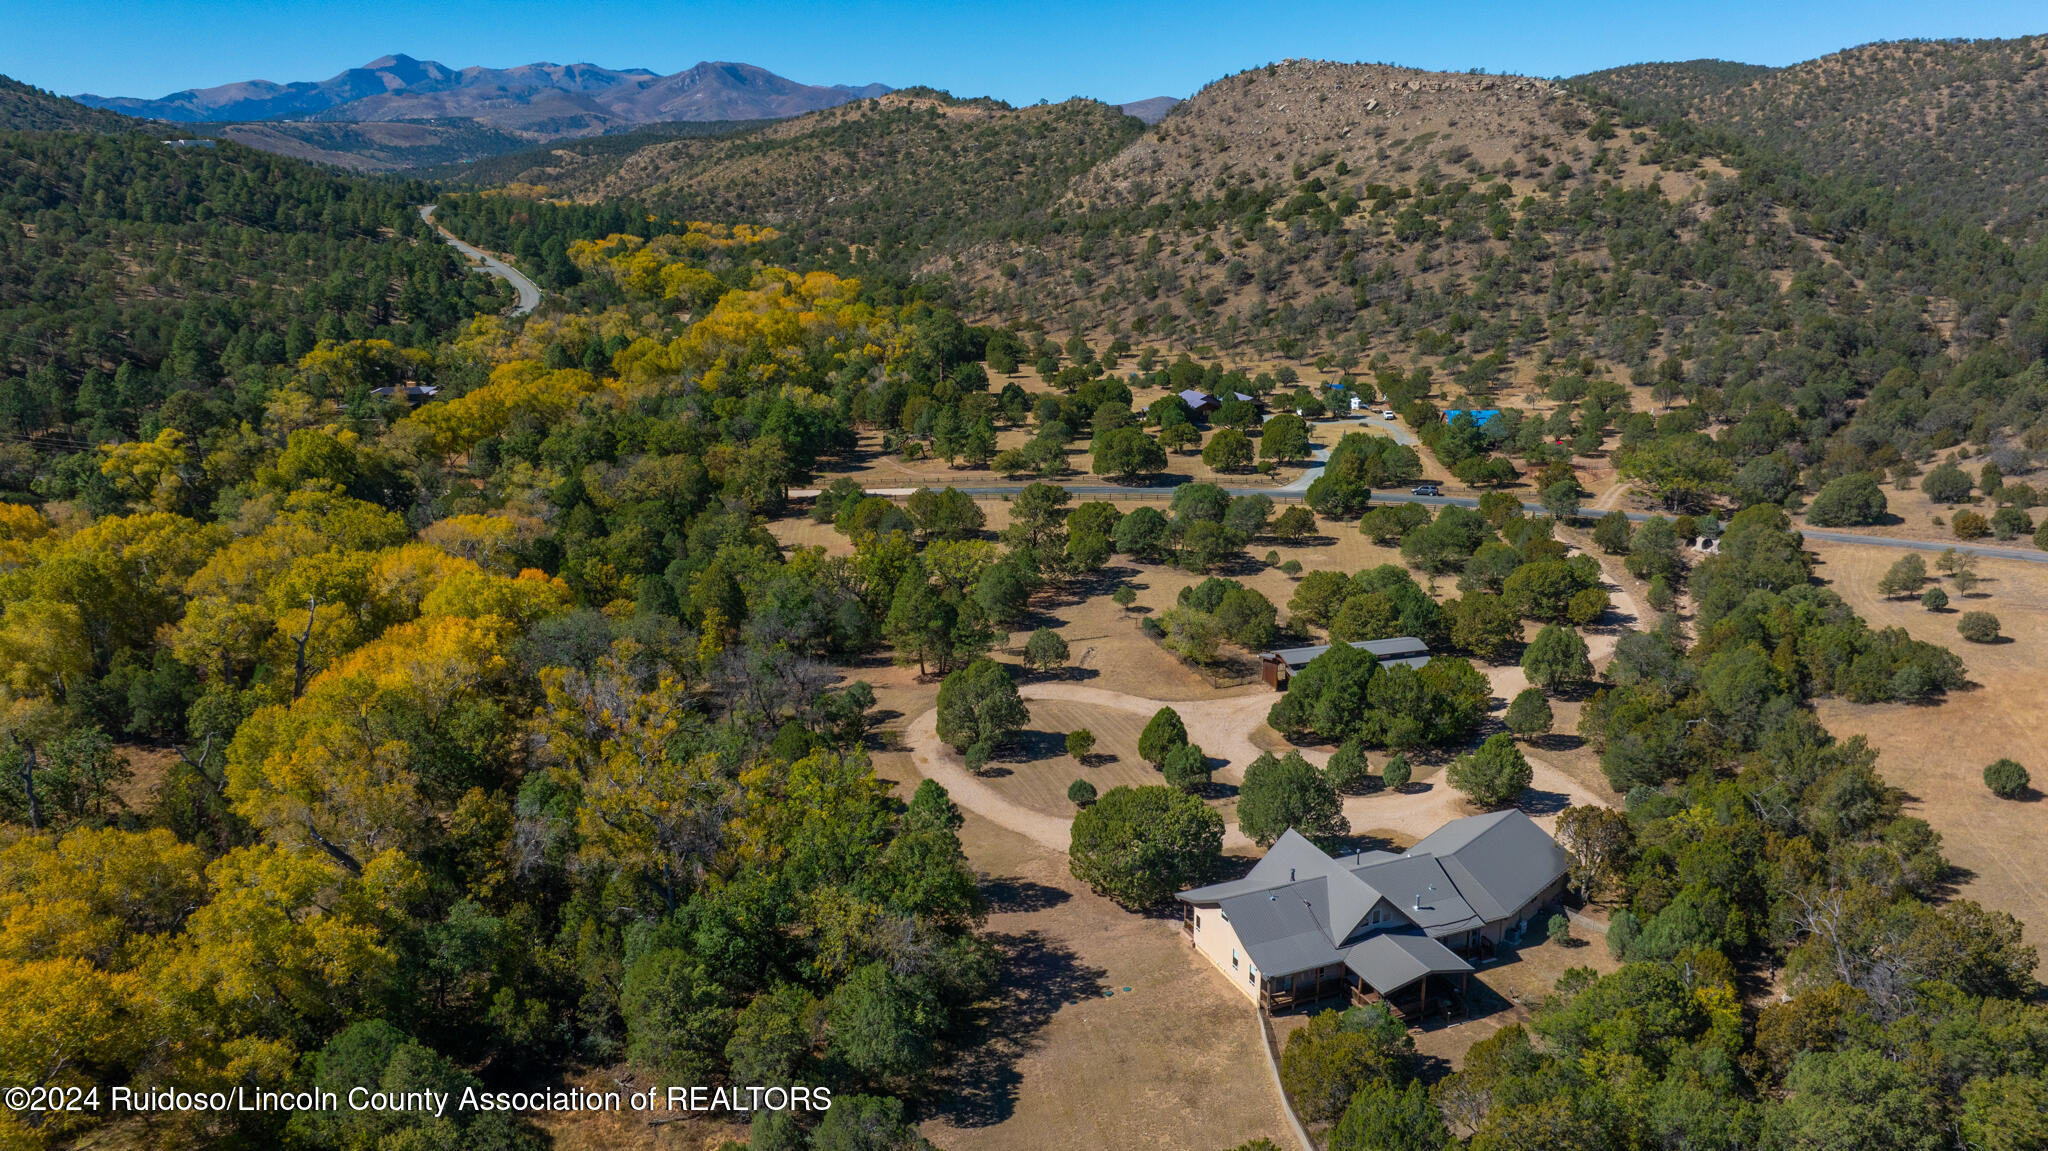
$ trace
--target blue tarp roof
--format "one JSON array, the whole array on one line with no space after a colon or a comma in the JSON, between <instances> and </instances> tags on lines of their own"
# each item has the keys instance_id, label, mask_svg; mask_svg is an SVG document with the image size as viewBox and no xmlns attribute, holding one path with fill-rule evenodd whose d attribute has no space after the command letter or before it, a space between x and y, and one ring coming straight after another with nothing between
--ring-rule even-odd
<instances>
[{"instance_id":1,"label":"blue tarp roof","mask_svg":"<svg viewBox=\"0 0 2048 1151\"><path fill-rule=\"evenodd\" d=\"M1469 415L1477 426L1483 426L1501 417L1501 413L1498 409L1476 410L1452 409L1444 412L1446 422L1454 422L1460 415Z\"/></svg>"}]
</instances>

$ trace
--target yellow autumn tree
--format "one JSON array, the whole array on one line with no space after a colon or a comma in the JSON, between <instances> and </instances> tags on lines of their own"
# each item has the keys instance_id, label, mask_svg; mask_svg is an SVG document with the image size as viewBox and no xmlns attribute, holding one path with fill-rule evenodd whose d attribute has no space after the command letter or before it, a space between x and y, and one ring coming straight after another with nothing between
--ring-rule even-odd
<instances>
[{"instance_id":1,"label":"yellow autumn tree","mask_svg":"<svg viewBox=\"0 0 2048 1151\"><path fill-rule=\"evenodd\" d=\"M410 418L432 430L435 449L444 452L463 452L482 440L498 435L521 418L544 424L567 416L584 397L599 391L602 385L591 373L578 369L549 370L536 361L519 361L494 368L489 384L454 399L421 407Z\"/></svg>"},{"instance_id":2,"label":"yellow autumn tree","mask_svg":"<svg viewBox=\"0 0 2048 1151\"><path fill-rule=\"evenodd\" d=\"M26 504L0 504L0 573L17 569L27 562L31 554L30 545L48 536L52 526L39 510Z\"/></svg>"},{"instance_id":3,"label":"yellow autumn tree","mask_svg":"<svg viewBox=\"0 0 2048 1151\"><path fill-rule=\"evenodd\" d=\"M70 535L45 539L33 548L29 564L16 576L17 596L70 604L78 609L89 649L106 659L119 647L140 648L153 641L159 628L177 619L183 607L184 584L226 538L225 530L171 514L153 513L103 518Z\"/></svg>"},{"instance_id":4,"label":"yellow autumn tree","mask_svg":"<svg viewBox=\"0 0 2048 1151\"><path fill-rule=\"evenodd\" d=\"M420 539L487 569L508 573L518 570L513 557L518 548L539 535L544 525L532 517L504 514L463 514L436 521L418 534Z\"/></svg>"},{"instance_id":5,"label":"yellow autumn tree","mask_svg":"<svg viewBox=\"0 0 2048 1151\"><path fill-rule=\"evenodd\" d=\"M44 599L30 599L8 604L0 621L0 682L11 699L47 698L62 701L70 688L84 684L93 666L82 613L74 604Z\"/></svg>"},{"instance_id":6,"label":"yellow autumn tree","mask_svg":"<svg viewBox=\"0 0 2048 1151\"><path fill-rule=\"evenodd\" d=\"M673 377L691 375L708 391L737 386L734 374L755 384L775 383L819 352L839 356L857 352L881 361L901 354L903 341L895 316L862 300L860 281L823 272L798 273L775 267L760 268L748 289L725 292L711 309L679 336L665 343L648 338L639 339L615 356L614 365L622 380L633 386L656 386Z\"/></svg>"},{"instance_id":7,"label":"yellow autumn tree","mask_svg":"<svg viewBox=\"0 0 2048 1151\"><path fill-rule=\"evenodd\" d=\"M162 829L143 832L78 827L61 834L30 834L14 828L0 833L0 940L0 958L23 962L59 958L83 960L105 970L126 971L138 966L156 937L175 931L205 895L204 852Z\"/></svg>"},{"instance_id":8,"label":"yellow autumn tree","mask_svg":"<svg viewBox=\"0 0 2048 1151\"><path fill-rule=\"evenodd\" d=\"M304 524L278 523L250 536L233 540L212 555L186 583L187 606L182 618L167 632L173 657L190 666L232 680L240 671L256 663L280 623L271 602L271 588L298 559L324 552L329 542L316 528Z\"/></svg>"},{"instance_id":9,"label":"yellow autumn tree","mask_svg":"<svg viewBox=\"0 0 2048 1151\"><path fill-rule=\"evenodd\" d=\"M102 445L101 470L124 496L162 511L174 511L184 502L187 486L186 473L193 463L184 432L167 428L160 431L154 440Z\"/></svg>"},{"instance_id":10,"label":"yellow autumn tree","mask_svg":"<svg viewBox=\"0 0 2048 1151\"><path fill-rule=\"evenodd\" d=\"M631 651L619 650L604 658L590 675L576 669L552 668L541 672L546 701L536 723L552 769L575 775L581 795L578 817L583 865L617 875L628 889L645 893L649 912L677 908L721 848L732 788L711 759L679 759L668 755L668 745L688 704L680 685L665 677L650 690L638 691L626 667Z\"/></svg>"},{"instance_id":11,"label":"yellow autumn tree","mask_svg":"<svg viewBox=\"0 0 2048 1151\"><path fill-rule=\"evenodd\" d=\"M142 979L134 973L103 971L75 957L25 961L0 958L0 1078L11 1085L85 1089L96 1085L95 1068L121 1074L139 1060L155 1033L154 1005ZM24 1111L0 1107L0 1148L41 1148L67 1145L74 1135L97 1124L100 1116L90 1110Z\"/></svg>"},{"instance_id":12,"label":"yellow autumn tree","mask_svg":"<svg viewBox=\"0 0 2048 1151\"><path fill-rule=\"evenodd\" d=\"M393 961L383 937L392 905L417 896L418 871L399 854L374 856L360 875L349 874L318 853L272 843L237 849L214 861L207 870L209 899L192 913L183 931L153 956L146 973L167 1007L183 1024L176 1028L196 1044L240 1034L289 1031L303 1020L322 1021L344 1016L373 992Z\"/></svg>"},{"instance_id":13,"label":"yellow autumn tree","mask_svg":"<svg viewBox=\"0 0 2048 1151\"><path fill-rule=\"evenodd\" d=\"M429 543L412 543L380 552L369 574L371 590L397 620L417 617L427 596L448 579L459 573L477 570L474 562L451 554Z\"/></svg>"},{"instance_id":14,"label":"yellow autumn tree","mask_svg":"<svg viewBox=\"0 0 2048 1151\"><path fill-rule=\"evenodd\" d=\"M517 629L503 618L444 616L403 623L341 658L310 682L303 696L292 704L261 707L240 728L227 754L227 793L237 812L281 845L323 852L351 871L387 849L415 850L432 838L431 806L420 775L426 746L446 735L439 726L453 708L475 704L484 710L466 710L465 732L473 739L487 739L494 691L501 687L511 666L506 653ZM475 781L446 781L463 789Z\"/></svg>"},{"instance_id":15,"label":"yellow autumn tree","mask_svg":"<svg viewBox=\"0 0 2048 1151\"><path fill-rule=\"evenodd\" d=\"M394 385L405 379L414 378L432 363L431 354L422 349L397 347L389 340L369 339L344 341L322 340L300 360L297 369L299 387L315 398L326 399L345 397L352 391Z\"/></svg>"},{"instance_id":16,"label":"yellow autumn tree","mask_svg":"<svg viewBox=\"0 0 2048 1151\"><path fill-rule=\"evenodd\" d=\"M574 593L565 581L536 569L526 569L514 578L474 569L453 571L426 595L420 606L422 617L459 616L475 618L498 617L524 628L545 617L560 614L574 605Z\"/></svg>"}]
</instances>

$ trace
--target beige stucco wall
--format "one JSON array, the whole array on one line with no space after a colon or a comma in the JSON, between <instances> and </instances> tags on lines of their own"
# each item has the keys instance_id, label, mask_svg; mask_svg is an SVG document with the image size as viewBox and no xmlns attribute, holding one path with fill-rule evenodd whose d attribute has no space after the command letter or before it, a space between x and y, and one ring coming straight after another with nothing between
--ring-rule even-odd
<instances>
[{"instance_id":1,"label":"beige stucco wall","mask_svg":"<svg viewBox=\"0 0 2048 1151\"><path fill-rule=\"evenodd\" d=\"M1240 944L1234 929L1217 906L1196 906L1194 910L1196 926L1193 937L1196 946L1225 976L1236 989L1254 1002L1258 1000L1258 973ZM1231 965L1233 950L1237 958L1236 966Z\"/></svg>"}]
</instances>

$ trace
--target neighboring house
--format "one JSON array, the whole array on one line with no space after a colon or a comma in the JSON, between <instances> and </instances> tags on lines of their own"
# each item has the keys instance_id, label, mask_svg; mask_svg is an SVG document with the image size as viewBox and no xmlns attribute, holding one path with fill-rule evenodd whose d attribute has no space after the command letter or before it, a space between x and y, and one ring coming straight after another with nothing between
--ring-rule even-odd
<instances>
[{"instance_id":1,"label":"neighboring house","mask_svg":"<svg viewBox=\"0 0 2048 1151\"><path fill-rule=\"evenodd\" d=\"M438 386L404 385L395 387L380 387L371 390L370 394L379 397L402 398L415 406L436 395L439 390Z\"/></svg>"},{"instance_id":2,"label":"neighboring house","mask_svg":"<svg viewBox=\"0 0 2048 1151\"><path fill-rule=\"evenodd\" d=\"M1382 1002L1406 1018L1417 1018L1428 1010L1432 991L1451 994L1462 1005L1472 965L1464 956L1490 954L1505 933L1521 930L1540 909L1557 898L1565 886L1569 858L1548 834L1517 809L1452 820L1402 854L1376 851L1331 858L1290 828L1244 878L1181 892L1184 935L1261 1008L1277 1011L1339 997L1355 1004Z\"/></svg>"},{"instance_id":3,"label":"neighboring house","mask_svg":"<svg viewBox=\"0 0 2048 1151\"><path fill-rule=\"evenodd\" d=\"M1216 396L1196 389L1179 391L1178 395L1192 414L1207 414L1220 410L1222 403ZM1231 395L1235 400L1256 405L1258 401L1255 397L1241 393L1232 392Z\"/></svg>"},{"instance_id":4,"label":"neighboring house","mask_svg":"<svg viewBox=\"0 0 2048 1151\"><path fill-rule=\"evenodd\" d=\"M1277 691L1286 689L1287 681L1315 658L1329 650L1331 644L1284 649L1260 655L1262 679ZM1430 653L1424 642L1411 636L1380 640L1354 641L1349 646L1374 654L1382 665L1398 664L1418 669L1430 661Z\"/></svg>"}]
</instances>

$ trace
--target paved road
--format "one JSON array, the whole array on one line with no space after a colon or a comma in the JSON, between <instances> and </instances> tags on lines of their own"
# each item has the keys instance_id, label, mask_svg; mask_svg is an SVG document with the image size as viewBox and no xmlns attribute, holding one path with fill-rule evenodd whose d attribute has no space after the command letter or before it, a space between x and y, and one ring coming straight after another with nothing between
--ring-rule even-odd
<instances>
[{"instance_id":1,"label":"paved road","mask_svg":"<svg viewBox=\"0 0 2048 1151\"><path fill-rule=\"evenodd\" d=\"M2048 551L1888 537L1802 527L1806 539L1851 545L1882 547L1939 553L1953 546L1959 553L2048 565ZM1060 485L1078 498L1103 497L1129 499L1170 498L1173 488L1191 480L1177 477L1166 484L1064 483ZM1224 488L1231 496L1262 494L1284 498L1299 498L1322 470L1321 462L1328 458L1330 448L1317 448L1313 457L1317 462L1295 480L1281 487ZM1418 443L1412 434L1386 421L1366 419L1312 425L1312 433L1338 437L1353 428L1386 433L1405 445ZM1477 498L1450 496L1417 496L1401 490L1376 490L1371 497L1375 503L1411 502L1434 507L1452 506L1477 507ZM1029 486L1023 481L957 487L971 496L1009 497ZM914 488L870 488L870 495L905 496ZM1627 512L1629 520L1642 523L1656 513ZM1548 514L1539 504L1524 503L1524 510L1537 514ZM790 492L799 497L817 494L815 488Z\"/></svg>"},{"instance_id":2,"label":"paved road","mask_svg":"<svg viewBox=\"0 0 2048 1151\"><path fill-rule=\"evenodd\" d=\"M515 317L527 315L535 310L541 302L542 294L536 284L518 270L459 239L451 232L434 221L433 216L436 205L422 205L419 210L420 218L438 231L443 240L480 265L474 269L507 281L516 290L518 301L508 314Z\"/></svg>"},{"instance_id":3,"label":"paved road","mask_svg":"<svg viewBox=\"0 0 2048 1151\"><path fill-rule=\"evenodd\" d=\"M1331 438L1332 446L1318 446L1311 451L1313 463L1296 479L1273 491L1277 493L1292 494L1305 493L1309 485L1322 474L1335 442L1354 429L1389 436L1398 443L1413 447L1421 443L1417 437L1396 424L1381 417L1350 419L1323 424L1310 424L1311 437Z\"/></svg>"}]
</instances>

